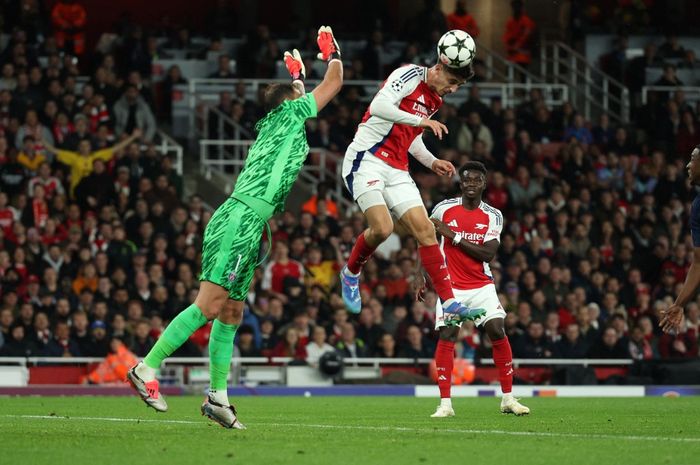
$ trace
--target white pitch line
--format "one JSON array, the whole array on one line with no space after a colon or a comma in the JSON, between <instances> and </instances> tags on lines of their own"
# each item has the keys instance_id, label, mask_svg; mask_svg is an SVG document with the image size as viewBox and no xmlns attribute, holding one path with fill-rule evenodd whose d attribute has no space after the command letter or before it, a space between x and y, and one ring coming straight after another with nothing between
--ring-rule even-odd
<instances>
[{"instance_id":1,"label":"white pitch line","mask_svg":"<svg viewBox=\"0 0 700 465\"><path fill-rule=\"evenodd\" d=\"M283 427L290 427L318 429L337 429L371 431L426 433L471 434L494 435L522 436L560 438L641 441L665 441L685 443L700 443L700 438L659 437L651 436L614 435L599 434L565 433L522 431L493 430L459 429L450 428L444 429L437 427L428 429L424 428L383 426L349 425L308 424L286 423L247 423L248 426ZM126 418L112 417L94 417L47 415L4 415L0 417L21 419L54 420L100 421L109 422L177 424L204 424L200 421Z\"/></svg>"},{"instance_id":2,"label":"white pitch line","mask_svg":"<svg viewBox=\"0 0 700 465\"><path fill-rule=\"evenodd\" d=\"M147 423L178 424L201 424L201 422L182 420L152 419L123 418L113 417L89 417L75 416L47 415L4 415L2 416L8 418L31 419L36 419L41 420L45 419L56 420L68 420L91 421L119 422L134 423L146 422Z\"/></svg>"}]
</instances>

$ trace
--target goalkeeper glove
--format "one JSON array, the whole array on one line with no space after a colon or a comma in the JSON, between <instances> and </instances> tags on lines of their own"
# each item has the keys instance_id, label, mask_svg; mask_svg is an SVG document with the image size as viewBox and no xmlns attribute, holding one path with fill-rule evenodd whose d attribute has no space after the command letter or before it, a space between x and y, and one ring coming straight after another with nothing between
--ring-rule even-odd
<instances>
[{"instance_id":1,"label":"goalkeeper glove","mask_svg":"<svg viewBox=\"0 0 700 465\"><path fill-rule=\"evenodd\" d=\"M299 80L303 81L305 78L305 67L302 59L298 50L297 49L293 49L292 53L285 51L284 56L284 61L287 69L289 73L293 80Z\"/></svg>"},{"instance_id":2,"label":"goalkeeper glove","mask_svg":"<svg viewBox=\"0 0 700 465\"><path fill-rule=\"evenodd\" d=\"M317 41L320 51L317 56L320 60L329 61L332 59L340 59L340 49L337 42L334 37L332 30L330 26L321 26L318 31Z\"/></svg>"}]
</instances>

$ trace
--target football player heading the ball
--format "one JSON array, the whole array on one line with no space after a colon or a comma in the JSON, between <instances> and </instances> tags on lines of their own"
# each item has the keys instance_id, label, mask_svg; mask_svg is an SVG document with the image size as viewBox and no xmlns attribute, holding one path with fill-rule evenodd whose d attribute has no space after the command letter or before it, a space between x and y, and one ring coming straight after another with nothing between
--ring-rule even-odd
<instances>
[{"instance_id":1,"label":"football player heading the ball","mask_svg":"<svg viewBox=\"0 0 700 465\"><path fill-rule=\"evenodd\" d=\"M207 226L204 235L199 291L194 303L178 314L170 323L145 358L128 372L128 380L146 404L163 413L168 407L160 392L155 370L197 330L209 321L214 320L209 341L210 390L201 408L201 413L226 428L244 429L226 395L235 334L242 320L244 305L258 262L261 237L270 217L283 210L286 199L309 152L305 130L305 121L316 116L340 91L343 81L343 68L340 58L340 51L330 27L322 26L318 32L319 58L329 63L324 78L312 92L306 93L303 84L304 66L298 51L284 54L285 63L294 81L290 84L272 84L266 89L264 97L267 114L256 124L257 140L249 150L244 168L237 180L232 194L215 212Z\"/></svg>"},{"instance_id":2,"label":"football player heading the ball","mask_svg":"<svg viewBox=\"0 0 700 465\"><path fill-rule=\"evenodd\" d=\"M430 119L442 105L444 96L457 91L472 75L473 40L469 38L472 48L467 54L467 34L462 31L449 31L440 40L438 47L439 62L430 68L411 64L403 66L392 72L371 102L344 157L342 175L346 187L364 214L369 227L358 236L347 263L340 273L343 301L351 313L359 313L361 308L359 279L362 268L378 246L388 238L394 228L392 212L418 242L420 258L445 309L448 324L455 324L468 319L475 319L483 315L484 309L470 309L455 300L444 258L437 243L435 229L429 219L420 194L408 171L408 153L438 175L453 176L456 170L450 162L437 159L426 147L422 139L423 129L430 129L440 140L447 131L445 124ZM442 57L441 50L449 52L452 59ZM464 66L455 68L450 65L458 62Z\"/></svg>"}]
</instances>

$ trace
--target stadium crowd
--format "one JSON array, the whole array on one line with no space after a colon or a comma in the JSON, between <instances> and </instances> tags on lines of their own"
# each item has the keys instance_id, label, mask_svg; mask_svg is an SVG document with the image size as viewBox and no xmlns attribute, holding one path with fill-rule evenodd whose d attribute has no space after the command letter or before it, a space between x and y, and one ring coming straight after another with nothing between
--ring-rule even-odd
<instances>
[{"instance_id":1,"label":"stadium crowd","mask_svg":"<svg viewBox=\"0 0 700 465\"><path fill-rule=\"evenodd\" d=\"M152 41L135 32L114 49L94 52L93 64L80 60L76 40L66 39L61 48L56 34L39 41L37 29L15 28L1 58L0 91L0 356L106 356L113 337L122 340L137 357L145 355L169 320L192 301L196 293L202 232L212 214L197 195L183 197L183 179L173 170L173 161L155 149L156 115L168 113L147 81ZM697 358L700 308L698 300L688 305L686 328L678 335L661 334L657 326L659 311L673 300L688 270L693 250L686 222L694 191L687 185L684 167L691 149L700 142L699 106L689 105L680 90L636 113L639 120L628 126L614 124L605 114L596 121L586 121L569 102L552 109L536 90L517 108L504 108L498 98L484 104L477 84L469 87L469 98L458 106L444 104L436 117L448 126L450 135L441 141L426 135L429 149L458 166L471 158L485 162L490 171L485 201L502 211L506 219L500 250L491 266L502 302L508 311L506 326L516 358ZM393 235L366 266L362 288L364 308L358 318L346 313L337 288L337 275L363 225L362 215L346 212L326 195L329 186L324 185L297 211L290 211L271 219L271 235L263 244L272 254L257 271L236 345L240 356L287 356L314 364L324 352L336 350L347 356L432 358L436 337L432 317L437 296L429 291L423 302L413 299L417 244L410 238ZM357 88L348 85L339 97L308 129L309 145L343 153L366 107ZM457 194L455 180L435 177L416 164L412 168L429 210L439 201ZM222 95L220 106L243 126L253 128L262 106L235 93ZM489 340L467 323L460 336L462 357L491 357ZM203 327L174 356L199 356L206 350L209 326ZM346 58L346 79L366 77L362 68L370 62L360 55ZM273 57L261 64L240 70L274 66ZM174 84L165 80L163 94Z\"/></svg>"}]
</instances>

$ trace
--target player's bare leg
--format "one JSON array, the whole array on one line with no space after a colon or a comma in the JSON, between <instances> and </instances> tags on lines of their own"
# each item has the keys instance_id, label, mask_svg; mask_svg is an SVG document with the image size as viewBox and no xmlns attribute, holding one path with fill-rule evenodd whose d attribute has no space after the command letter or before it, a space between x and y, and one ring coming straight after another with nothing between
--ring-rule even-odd
<instances>
[{"instance_id":1,"label":"player's bare leg","mask_svg":"<svg viewBox=\"0 0 700 465\"><path fill-rule=\"evenodd\" d=\"M423 206L409 208L400 218L401 222L405 225L419 244L418 249L423 267L430 277L434 288L441 300L445 313L445 321L448 326L458 324L466 320L475 320L487 313L484 308L474 309L468 308L454 298L450 277L445 260L437 241L434 224L429 220L426 210Z\"/></svg>"},{"instance_id":2,"label":"player's bare leg","mask_svg":"<svg viewBox=\"0 0 700 465\"><path fill-rule=\"evenodd\" d=\"M244 425L238 420L235 407L229 403L227 394L228 378L233 350L233 343L236 331L242 320L244 303L239 301L227 300L213 326L209 341L210 373L210 387L208 395L201 407L201 413L226 428L245 429Z\"/></svg>"},{"instance_id":3,"label":"player's bare leg","mask_svg":"<svg viewBox=\"0 0 700 465\"><path fill-rule=\"evenodd\" d=\"M361 301L359 289L359 276L364 265L379 245L387 239L392 232L394 227L392 218L386 205L381 204L370 207L365 210L365 217L368 223L368 228L359 235L352 250L346 266L341 270L340 279L342 290L342 296L347 309L352 313L359 313L361 309ZM375 190L364 195L382 195ZM357 201L362 202L362 196Z\"/></svg>"},{"instance_id":4,"label":"player's bare leg","mask_svg":"<svg viewBox=\"0 0 700 465\"><path fill-rule=\"evenodd\" d=\"M500 408L502 413L512 413L516 415L526 415L530 413L530 409L520 403L512 394L512 381L513 377L512 358L512 353L508 338L505 333L504 322L504 318L495 318L484 323L484 328L492 343L494 364L498 368L502 394L501 406Z\"/></svg>"},{"instance_id":5,"label":"player's bare leg","mask_svg":"<svg viewBox=\"0 0 700 465\"><path fill-rule=\"evenodd\" d=\"M431 417L436 418L440 418L456 416L451 401L451 394L452 374L454 362L454 356L455 344L458 338L460 327L441 327L439 331L439 339L435 354L435 358L438 378L437 382L439 387L441 400L435 412Z\"/></svg>"}]
</instances>

